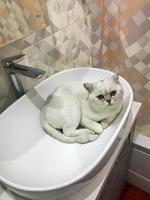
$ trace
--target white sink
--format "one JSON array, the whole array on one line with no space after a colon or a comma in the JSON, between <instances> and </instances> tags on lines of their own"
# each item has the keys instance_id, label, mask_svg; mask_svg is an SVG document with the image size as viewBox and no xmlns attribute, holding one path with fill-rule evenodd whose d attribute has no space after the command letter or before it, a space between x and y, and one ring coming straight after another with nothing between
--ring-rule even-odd
<instances>
[{"instance_id":1,"label":"white sink","mask_svg":"<svg viewBox=\"0 0 150 200\"><path fill-rule=\"evenodd\" d=\"M84 82L96 81L111 75L112 73L108 71L94 68L76 68L68 70L56 74L44 81L30 92L18 100L0 115L0 181L9 188L17 193L29 198L42 200L47 199L57 199L65 195L78 190L89 182L88 177L98 166L103 167L106 161L112 153L115 145L118 140L122 128L128 116L133 100L133 92L127 81L120 77L121 84L123 85L124 91L124 106L122 111L117 118L99 137L96 141L85 144L67 144L59 142L45 133L40 126L40 118L39 120L41 106L48 96L57 86L66 81L81 80Z\"/></svg>"}]
</instances>

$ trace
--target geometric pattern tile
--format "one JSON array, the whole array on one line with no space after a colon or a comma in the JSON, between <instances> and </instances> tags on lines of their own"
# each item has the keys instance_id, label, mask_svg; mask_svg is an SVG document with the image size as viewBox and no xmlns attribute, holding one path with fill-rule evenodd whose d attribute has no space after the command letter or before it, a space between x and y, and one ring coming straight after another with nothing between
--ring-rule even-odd
<instances>
[{"instance_id":1,"label":"geometric pattern tile","mask_svg":"<svg viewBox=\"0 0 150 200\"><path fill-rule=\"evenodd\" d=\"M83 18L86 15L88 15L88 9L87 4L83 4L82 0L68 0L64 1L56 0L47 0L47 5L48 13L50 21L51 21L55 24L58 29L60 29L72 23L76 20Z\"/></svg>"},{"instance_id":2,"label":"geometric pattern tile","mask_svg":"<svg viewBox=\"0 0 150 200\"><path fill-rule=\"evenodd\" d=\"M5 3L4 0L0 0L0 13L2 14L0 22L0 45L2 42L3 46L6 42L8 43L4 37L7 37L9 33L13 36L13 42L8 45L17 50L22 50L52 34L70 25L78 20L85 18L89 13L89 8L87 3L80 0L68 0L64 1L52 0L54 1L48 0L34 0L29 1L21 0L23 1L14 0L16 1L9 0L8 6L9 4L10 13L6 18L3 13L6 15L7 12L1 12L7 9L6 4L8 0ZM12 16L11 11L15 16L13 22L9 27L9 21ZM15 12L13 12L12 5L17 5L15 7ZM38 23L43 20L43 26L41 26L42 23ZM35 16L31 16L33 12ZM25 33L24 29L28 29ZM12 29L13 33L9 30ZM10 37L9 36L9 40L12 40ZM18 18L18 12L20 14ZM26 36L23 38L24 35L28 35ZM30 10L31 14L29 12ZM7 24L8 21L8 26ZM16 25L11 25L14 24Z\"/></svg>"},{"instance_id":3,"label":"geometric pattern tile","mask_svg":"<svg viewBox=\"0 0 150 200\"><path fill-rule=\"evenodd\" d=\"M90 16L86 16L86 10L85 15L81 17L72 23L67 26L60 29L51 21L49 19L48 26L30 34L23 38L15 41L8 45L0 49L0 59L22 52L26 53L26 57L24 61L23 59L19 62L38 68L42 68L46 71L46 75L44 79L49 76L52 74L70 67L82 66L85 67L91 65L91 53L90 30ZM7 108L9 104L11 104L14 100L12 92L9 87L9 84L6 77L2 67L0 65L0 83L4 83L0 85L0 112ZM21 76L23 83L26 90L28 90L39 83L43 79L37 80ZM83 5L78 0L80 6L85 9ZM72 9L72 5L70 5L70 9Z\"/></svg>"},{"instance_id":4,"label":"geometric pattern tile","mask_svg":"<svg viewBox=\"0 0 150 200\"><path fill-rule=\"evenodd\" d=\"M150 25L150 1L148 0L141 1L137 0L133 1L127 0L118 1L120 0L111 0L99 1L95 0L94 2L91 2L91 13L93 9L97 10L96 15L92 15L92 19L91 22L93 23L92 28L92 66L113 70L111 71L119 71L121 75L127 79L131 85L134 91L134 99L143 103L142 106L141 111L138 118L138 122L136 128L140 134L141 133L150 136L149 126L150 122L150 112L149 108L150 102L150 41L150 33L149 29ZM99 39L95 33L99 29L101 33ZM99 45L95 45L100 41Z\"/></svg>"},{"instance_id":5,"label":"geometric pattern tile","mask_svg":"<svg viewBox=\"0 0 150 200\"><path fill-rule=\"evenodd\" d=\"M45 20L44 20L40 5L38 1L39 0L32 0L28 1L22 0L23 1L13 0L0 0L0 46L2 46L20 38L32 32L44 27L45 25Z\"/></svg>"},{"instance_id":6,"label":"geometric pattern tile","mask_svg":"<svg viewBox=\"0 0 150 200\"><path fill-rule=\"evenodd\" d=\"M90 65L90 56L91 54L90 49L91 45L90 40L90 33L89 29L84 20L85 19L83 19L63 29L33 45L32 46L25 49L23 51L26 55L29 65L33 66L37 68L41 68L45 70L47 73L47 77L55 73L69 68L76 67L89 67ZM29 78L23 77L22 76L23 80L24 86L28 91L30 89L38 83L36 80L29 80Z\"/></svg>"}]
</instances>

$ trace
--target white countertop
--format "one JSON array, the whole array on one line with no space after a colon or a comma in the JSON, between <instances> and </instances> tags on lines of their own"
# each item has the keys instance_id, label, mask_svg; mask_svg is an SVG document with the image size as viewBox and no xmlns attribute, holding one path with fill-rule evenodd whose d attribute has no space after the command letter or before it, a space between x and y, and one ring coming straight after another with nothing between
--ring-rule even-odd
<instances>
[{"instance_id":1,"label":"white countertop","mask_svg":"<svg viewBox=\"0 0 150 200\"><path fill-rule=\"evenodd\" d=\"M79 191L75 193L70 196L66 197L63 199L60 200L96 200L97 197L99 193L102 189L110 173L121 150L128 136L136 118L138 112L140 108L141 104L137 102L133 102L132 108L129 115L128 119L122 131L122 137L119 143L109 160L103 168L96 176L92 178L90 183ZM0 185L0 200L28 200L24 198L17 195L13 193L7 189Z\"/></svg>"}]
</instances>

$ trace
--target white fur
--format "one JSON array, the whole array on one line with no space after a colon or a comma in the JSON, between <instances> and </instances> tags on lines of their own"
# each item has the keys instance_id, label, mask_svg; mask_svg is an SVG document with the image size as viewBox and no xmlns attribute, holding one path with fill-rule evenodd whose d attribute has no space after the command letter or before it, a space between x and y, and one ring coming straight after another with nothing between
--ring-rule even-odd
<instances>
[{"instance_id":1,"label":"white fur","mask_svg":"<svg viewBox=\"0 0 150 200\"><path fill-rule=\"evenodd\" d=\"M105 128L114 120L116 116L120 111L122 107L123 91L122 87L118 81L118 77L116 75L112 77L92 84L90 83L72 82L68 82L62 85L54 91L54 93L49 96L45 104L42 109L41 115L43 129L50 135L56 139L63 142L70 143L86 143L94 140L98 138L98 135L102 133L104 128ZM117 91L115 95L111 97L111 102L109 103L107 102L110 97L110 91ZM98 95L102 95L105 97L101 100L97 98ZM78 128L80 126L83 128Z\"/></svg>"}]
</instances>

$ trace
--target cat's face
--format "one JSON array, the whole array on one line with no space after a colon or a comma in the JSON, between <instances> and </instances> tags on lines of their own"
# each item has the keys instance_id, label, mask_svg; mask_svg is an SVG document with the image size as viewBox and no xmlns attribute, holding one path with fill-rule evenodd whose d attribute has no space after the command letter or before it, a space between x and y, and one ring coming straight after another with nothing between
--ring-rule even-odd
<instances>
[{"instance_id":1,"label":"cat's face","mask_svg":"<svg viewBox=\"0 0 150 200\"><path fill-rule=\"evenodd\" d=\"M89 103L90 103L92 107L100 108L104 107L108 107L112 106L116 104L117 105L121 100L122 102L123 96L123 89L121 85L118 80L118 74L116 74L111 77L95 83L91 84L85 83L84 86L89 92Z\"/></svg>"}]
</instances>

